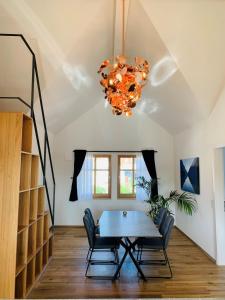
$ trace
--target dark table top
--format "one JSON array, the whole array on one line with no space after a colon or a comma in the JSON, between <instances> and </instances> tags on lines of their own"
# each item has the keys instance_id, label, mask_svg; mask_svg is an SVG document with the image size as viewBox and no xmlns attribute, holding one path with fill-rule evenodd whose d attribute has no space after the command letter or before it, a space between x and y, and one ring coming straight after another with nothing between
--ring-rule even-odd
<instances>
[{"instance_id":1,"label":"dark table top","mask_svg":"<svg viewBox=\"0 0 225 300\"><path fill-rule=\"evenodd\" d=\"M162 237L158 229L150 217L145 214L147 213L140 211L127 211L127 215L124 216L122 211L104 211L101 216L99 221L100 227L100 236L103 237Z\"/></svg>"}]
</instances>

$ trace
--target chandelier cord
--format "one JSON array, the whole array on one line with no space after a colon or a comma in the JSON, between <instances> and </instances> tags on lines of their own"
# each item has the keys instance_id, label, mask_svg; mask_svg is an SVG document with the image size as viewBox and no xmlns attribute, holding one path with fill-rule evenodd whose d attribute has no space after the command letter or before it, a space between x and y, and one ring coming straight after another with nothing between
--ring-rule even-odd
<instances>
[{"instance_id":1,"label":"chandelier cord","mask_svg":"<svg viewBox=\"0 0 225 300\"><path fill-rule=\"evenodd\" d=\"M125 0L114 0L115 5L114 8L114 19L115 24L113 29L114 41L120 39L119 35L121 34L121 44L118 48L122 53L113 58L113 60L105 59L100 66L98 72L101 76L100 84L104 87L103 91L105 94L105 99L107 99L109 103L112 107L112 113L115 115L119 115L124 114L128 117L132 115L132 110L140 99L142 93L142 89L146 83L148 72L149 74L149 65L147 61L143 58L139 57L135 57L135 64L133 65L127 63L127 59L125 56ZM121 5L122 11L117 13L119 4ZM115 43L114 45L113 57L115 55ZM118 24L120 19L121 17L122 24ZM116 29L119 31L115 34ZM117 28L121 25L121 29Z\"/></svg>"},{"instance_id":2,"label":"chandelier cord","mask_svg":"<svg viewBox=\"0 0 225 300\"><path fill-rule=\"evenodd\" d=\"M116 0L114 0L113 16L113 21L114 19L113 23L112 38L112 56L114 62L115 60L115 43L116 35L115 31L116 13Z\"/></svg>"},{"instance_id":3,"label":"chandelier cord","mask_svg":"<svg viewBox=\"0 0 225 300\"><path fill-rule=\"evenodd\" d=\"M122 54L124 57L125 51L125 0L122 0Z\"/></svg>"}]
</instances>

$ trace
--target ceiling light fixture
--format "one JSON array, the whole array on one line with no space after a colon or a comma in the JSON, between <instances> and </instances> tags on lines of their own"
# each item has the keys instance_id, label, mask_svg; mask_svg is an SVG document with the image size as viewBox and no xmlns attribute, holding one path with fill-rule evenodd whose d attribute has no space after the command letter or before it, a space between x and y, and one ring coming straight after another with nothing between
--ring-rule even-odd
<instances>
[{"instance_id":1,"label":"ceiling light fixture","mask_svg":"<svg viewBox=\"0 0 225 300\"><path fill-rule=\"evenodd\" d=\"M121 0L122 2L122 55L116 56L116 59L112 59L112 62L108 59L104 61L99 68L98 72L102 77L100 83L104 88L105 97L108 101L112 107L112 111L114 115L121 115L132 116L132 110L136 105L137 101L141 98L142 89L146 83L149 71L149 66L148 61L140 57L135 57L135 65L127 64L127 59L124 54L125 44L125 0Z\"/></svg>"}]
</instances>

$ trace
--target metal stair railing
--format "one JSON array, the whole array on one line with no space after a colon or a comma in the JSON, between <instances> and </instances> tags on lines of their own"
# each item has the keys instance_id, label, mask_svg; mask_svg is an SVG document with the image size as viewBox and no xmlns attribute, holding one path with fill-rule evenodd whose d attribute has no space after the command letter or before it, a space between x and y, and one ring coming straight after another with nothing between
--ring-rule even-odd
<instances>
[{"instance_id":1,"label":"metal stair railing","mask_svg":"<svg viewBox=\"0 0 225 300\"><path fill-rule=\"evenodd\" d=\"M27 48L32 56L32 67L31 90L31 99L30 104L26 101L20 97L15 96L15 97L0 96L0 99L18 100L30 109L30 115L33 120L34 128L38 149L40 160L43 178L43 185L45 186L48 205L52 223L54 229L55 211L55 194L56 186L52 158L49 142L48 133L46 123L45 113L44 112L43 101L40 84L38 71L36 58L35 54L31 48L27 41L22 34L12 34L0 33L0 37L11 37L20 38ZM42 119L44 130L44 152L42 155L42 151L38 131L34 108L34 90L35 80L37 85L38 97L41 110ZM53 204L51 207L51 204L48 186L46 178L46 172L47 154L48 154L50 165L51 174L53 183Z\"/></svg>"}]
</instances>

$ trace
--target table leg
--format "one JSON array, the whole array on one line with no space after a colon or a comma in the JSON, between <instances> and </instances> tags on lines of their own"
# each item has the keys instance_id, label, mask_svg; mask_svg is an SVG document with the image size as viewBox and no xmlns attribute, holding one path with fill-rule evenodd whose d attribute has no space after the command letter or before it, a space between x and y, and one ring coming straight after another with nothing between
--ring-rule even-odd
<instances>
[{"instance_id":1,"label":"table leg","mask_svg":"<svg viewBox=\"0 0 225 300\"><path fill-rule=\"evenodd\" d=\"M121 239L120 243L122 247L123 246L125 250L125 252L121 261L113 277L113 280L116 280L123 264L127 255L128 254L129 254L134 264L137 269L137 270L140 274L141 278L145 281L146 281L146 278L139 265L132 253L131 248L132 250L134 246L135 248L136 242L135 240L133 243L129 240L129 238L124 239L126 240L127 244L122 241Z\"/></svg>"},{"instance_id":2,"label":"table leg","mask_svg":"<svg viewBox=\"0 0 225 300\"><path fill-rule=\"evenodd\" d=\"M125 249L125 252L121 261L120 260L120 264L119 264L115 273L113 277L113 280L116 280L118 276L122 266L128 253L128 249L127 249L121 244Z\"/></svg>"},{"instance_id":3,"label":"table leg","mask_svg":"<svg viewBox=\"0 0 225 300\"><path fill-rule=\"evenodd\" d=\"M134 246L135 248L136 242L135 240L133 243L128 239L130 238L126 238L128 241L130 245L129 250L128 248L128 252L130 256L140 275L143 280L146 281L146 278L140 266L134 256L131 250L132 247L132 250Z\"/></svg>"}]
</instances>

